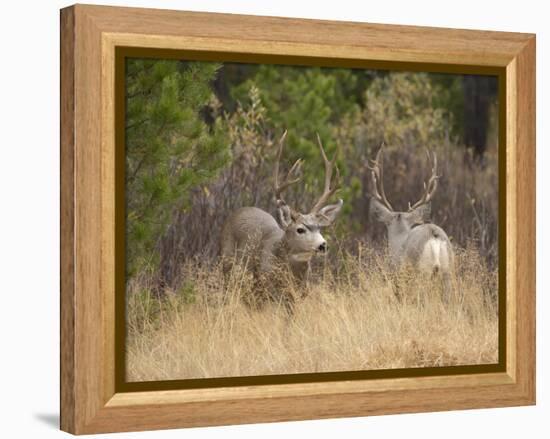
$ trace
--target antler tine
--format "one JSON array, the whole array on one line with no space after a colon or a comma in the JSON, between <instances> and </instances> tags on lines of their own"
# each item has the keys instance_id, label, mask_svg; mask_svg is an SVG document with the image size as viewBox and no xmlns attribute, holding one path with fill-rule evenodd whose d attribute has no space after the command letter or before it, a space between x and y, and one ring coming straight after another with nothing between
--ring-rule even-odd
<instances>
[{"instance_id":1,"label":"antler tine","mask_svg":"<svg viewBox=\"0 0 550 439\"><path fill-rule=\"evenodd\" d=\"M340 173L338 167L335 165L339 150L339 146L337 149L332 159L329 160L323 147L322 142L318 133L316 133L317 141L324 163L325 171L325 175L324 190L322 194L311 210L311 213L318 213L334 193L340 189ZM336 169L336 174L333 183L332 178L333 170Z\"/></svg>"},{"instance_id":2,"label":"antler tine","mask_svg":"<svg viewBox=\"0 0 550 439\"><path fill-rule=\"evenodd\" d=\"M282 202L280 203L287 204L282 197L282 192L291 185L296 183L300 181L302 177L298 177L291 179L292 176L298 173L304 160L300 159L297 159L288 172L282 184L279 183L279 164L282 153L284 146L284 141L287 134L287 130L285 130L280 139L279 142L276 160L274 168L275 192L275 196L277 203Z\"/></svg>"},{"instance_id":3,"label":"antler tine","mask_svg":"<svg viewBox=\"0 0 550 439\"><path fill-rule=\"evenodd\" d=\"M371 179L374 190L373 196L380 202L386 206L390 211L393 211L393 208L387 198L385 193L383 181L383 153L384 143L383 141L377 153L375 160L370 160L371 165L367 164L367 168L371 171Z\"/></svg>"},{"instance_id":4,"label":"antler tine","mask_svg":"<svg viewBox=\"0 0 550 439\"><path fill-rule=\"evenodd\" d=\"M423 205L428 203L432 200L433 196L437 189L438 185L438 180L440 177L437 173L437 156L434 151L430 156L430 151L426 148L426 153L429 163L431 167L431 174L429 179L427 183L425 182L423 183L424 189L423 193L420 199L413 205L409 204L409 212Z\"/></svg>"}]
</instances>

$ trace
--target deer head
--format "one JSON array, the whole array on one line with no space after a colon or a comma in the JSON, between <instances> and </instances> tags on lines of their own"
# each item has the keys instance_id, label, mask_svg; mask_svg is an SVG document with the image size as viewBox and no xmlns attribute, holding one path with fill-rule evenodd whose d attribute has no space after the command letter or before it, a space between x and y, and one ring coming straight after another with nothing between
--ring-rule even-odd
<instances>
[{"instance_id":1,"label":"deer head","mask_svg":"<svg viewBox=\"0 0 550 439\"><path fill-rule=\"evenodd\" d=\"M285 234L285 239L291 254L298 258L309 259L315 252L327 252L327 243L321 233L321 229L330 225L334 222L341 209L344 201L340 199L336 204L326 204L339 188L340 177L338 169L335 165L337 153L330 161L326 155L322 143L317 134L317 139L320 152L323 158L325 171L324 190L320 197L308 213L300 213L288 205L283 198L283 190L302 180L297 175L303 163L299 158L291 167L283 181L279 182L279 164L283 149L287 131L285 131L279 140L274 172L275 188L278 221ZM335 177L333 182L333 173L336 169Z\"/></svg>"},{"instance_id":2,"label":"deer head","mask_svg":"<svg viewBox=\"0 0 550 439\"><path fill-rule=\"evenodd\" d=\"M427 158L431 168L431 175L427 183L424 181L424 190L422 195L418 201L413 204L409 203L408 211L404 212L395 211L386 196L384 188L383 177L383 152L384 144L382 144L376 156L376 160L370 160L367 166L370 171L373 189L371 195L371 211L379 221L385 224L388 230L389 239L409 230L415 225L423 223L430 218L431 208L431 201L437 189L438 179L441 177L437 175L437 158L435 152L431 153L427 150Z\"/></svg>"}]
</instances>

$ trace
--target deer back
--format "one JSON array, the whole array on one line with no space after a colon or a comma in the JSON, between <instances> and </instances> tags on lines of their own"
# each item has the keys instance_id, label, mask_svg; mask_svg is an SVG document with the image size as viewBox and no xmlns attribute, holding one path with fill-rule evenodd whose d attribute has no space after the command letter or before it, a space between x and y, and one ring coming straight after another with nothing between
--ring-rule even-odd
<instances>
[{"instance_id":1,"label":"deer back","mask_svg":"<svg viewBox=\"0 0 550 439\"><path fill-rule=\"evenodd\" d=\"M232 213L226 222L222 232L222 256L229 256L238 250L254 253L258 252L258 249L267 245L274 246L281 241L284 235L283 231L276 221L273 216L261 209L254 207L243 207Z\"/></svg>"},{"instance_id":2,"label":"deer back","mask_svg":"<svg viewBox=\"0 0 550 439\"><path fill-rule=\"evenodd\" d=\"M431 171L430 177L424 184L424 190L419 200L413 204L409 203L408 211L395 211L385 195L383 176L383 143L374 160L370 160L368 167L371 173L372 188L370 207L371 211L377 219L386 225L388 236L389 253L394 266L407 262L427 272L442 270L448 272L453 262L453 251L448 237L444 230L434 224L426 223L431 213L431 201L438 187L437 158L436 154L427 151L427 156Z\"/></svg>"}]
</instances>

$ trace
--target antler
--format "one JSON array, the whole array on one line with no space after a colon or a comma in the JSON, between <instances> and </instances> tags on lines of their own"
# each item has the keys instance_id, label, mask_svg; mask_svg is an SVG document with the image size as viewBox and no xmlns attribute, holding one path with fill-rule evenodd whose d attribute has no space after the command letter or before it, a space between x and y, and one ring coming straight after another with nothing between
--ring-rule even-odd
<instances>
[{"instance_id":1,"label":"antler","mask_svg":"<svg viewBox=\"0 0 550 439\"><path fill-rule=\"evenodd\" d=\"M298 177L291 179L291 176L296 174L299 170L303 162L302 159L298 159L293 165L288 172L282 184L279 184L279 164L283 149L284 145L284 141L287 134L287 130L285 130L279 141L277 156L275 164L274 172L275 188L275 196L278 204L282 203L287 204L282 197L282 192L291 185L296 183L300 181L302 177Z\"/></svg>"},{"instance_id":2,"label":"antler","mask_svg":"<svg viewBox=\"0 0 550 439\"><path fill-rule=\"evenodd\" d=\"M338 149L331 160L328 159L318 133L317 134L317 140L324 163L325 169L325 180L323 193L311 210L312 214L318 213L333 194L339 189L340 179L340 175L338 167L334 166L338 155ZM334 185L331 186L332 180L333 169L336 169L336 175L334 181Z\"/></svg>"},{"instance_id":3,"label":"antler","mask_svg":"<svg viewBox=\"0 0 550 439\"><path fill-rule=\"evenodd\" d=\"M424 191L421 198L413 205L409 204L409 212L417 208L422 205L426 204L430 202L437 188L438 184L438 179L441 177L437 175L437 157L434 151L430 156L430 152L427 148L426 153L428 160L428 162L431 166L431 175L428 181L428 183L424 182Z\"/></svg>"},{"instance_id":4,"label":"antler","mask_svg":"<svg viewBox=\"0 0 550 439\"><path fill-rule=\"evenodd\" d=\"M371 177L374 193L371 194L372 196L387 207L390 211L394 211L390 203L387 199L384 188L383 181L383 151L384 145L383 141L378 151L375 160L369 160L370 164L371 165L367 164L367 168L371 171Z\"/></svg>"}]
</instances>

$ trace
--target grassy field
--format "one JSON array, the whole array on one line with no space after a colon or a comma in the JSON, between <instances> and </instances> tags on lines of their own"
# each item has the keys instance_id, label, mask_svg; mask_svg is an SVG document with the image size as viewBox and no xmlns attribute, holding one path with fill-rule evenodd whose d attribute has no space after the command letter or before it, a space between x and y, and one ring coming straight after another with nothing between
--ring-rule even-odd
<instances>
[{"instance_id":1,"label":"grassy field","mask_svg":"<svg viewBox=\"0 0 550 439\"><path fill-rule=\"evenodd\" d=\"M178 291L167 291L163 299L158 299L147 286L147 282L135 280L128 285L127 308L127 380L140 381L358 370L496 363L498 355L498 336L497 273L487 269L475 250L470 249L457 252L456 293L447 305L441 301L438 282L402 273L396 277L387 270L384 258L360 248L354 255L341 255L340 271L333 274L322 261L316 265L308 297L297 303L295 315L291 319L280 305L271 304L258 311L244 305L240 295L250 293L251 278L246 271L235 269L224 293L221 267L214 265L187 264L185 279ZM395 281L399 284L400 300L395 295Z\"/></svg>"}]
</instances>

